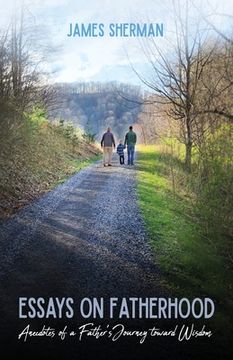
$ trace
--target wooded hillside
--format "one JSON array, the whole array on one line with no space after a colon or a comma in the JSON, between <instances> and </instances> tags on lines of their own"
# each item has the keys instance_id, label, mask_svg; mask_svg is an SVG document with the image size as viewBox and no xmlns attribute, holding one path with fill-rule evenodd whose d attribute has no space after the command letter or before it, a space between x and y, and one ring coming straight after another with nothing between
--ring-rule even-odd
<instances>
[{"instance_id":1,"label":"wooded hillside","mask_svg":"<svg viewBox=\"0 0 233 360\"><path fill-rule=\"evenodd\" d=\"M81 128L88 133L95 134L98 141L108 125L113 129L114 133L121 139L130 124L138 122L138 116L141 110L140 101L142 101L142 95L139 88L133 85L116 83L104 83L86 82L88 83L55 84L54 89L57 99L57 107L50 112L50 119L55 120L63 119L68 122L72 122L76 126ZM130 101L132 99L135 101Z\"/></svg>"}]
</instances>

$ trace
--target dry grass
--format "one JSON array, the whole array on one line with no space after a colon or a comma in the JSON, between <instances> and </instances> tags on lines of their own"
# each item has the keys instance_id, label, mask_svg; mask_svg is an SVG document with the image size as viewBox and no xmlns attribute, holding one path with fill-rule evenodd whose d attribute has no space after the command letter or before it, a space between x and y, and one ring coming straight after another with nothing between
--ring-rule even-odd
<instances>
[{"instance_id":1,"label":"dry grass","mask_svg":"<svg viewBox=\"0 0 233 360\"><path fill-rule=\"evenodd\" d=\"M10 217L15 211L50 189L58 183L77 171L91 161L97 158L100 151L94 144L89 143L81 137L77 138L75 142L65 136L65 132L59 131L61 130L45 121L41 123L33 123L30 121L26 121L19 126L13 127L1 141L0 150L1 154L0 159L0 218Z\"/></svg>"}]
</instances>

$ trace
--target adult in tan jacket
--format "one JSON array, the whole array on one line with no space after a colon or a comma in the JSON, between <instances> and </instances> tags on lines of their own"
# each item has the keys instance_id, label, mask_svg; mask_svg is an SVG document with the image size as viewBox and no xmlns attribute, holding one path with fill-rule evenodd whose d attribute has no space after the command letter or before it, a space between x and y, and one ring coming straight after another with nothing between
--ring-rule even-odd
<instances>
[{"instance_id":1,"label":"adult in tan jacket","mask_svg":"<svg viewBox=\"0 0 233 360\"><path fill-rule=\"evenodd\" d=\"M101 146L103 149L103 165L106 166L111 166L113 148L115 148L115 140L110 128L111 127L108 127L106 132L103 135L101 142Z\"/></svg>"}]
</instances>

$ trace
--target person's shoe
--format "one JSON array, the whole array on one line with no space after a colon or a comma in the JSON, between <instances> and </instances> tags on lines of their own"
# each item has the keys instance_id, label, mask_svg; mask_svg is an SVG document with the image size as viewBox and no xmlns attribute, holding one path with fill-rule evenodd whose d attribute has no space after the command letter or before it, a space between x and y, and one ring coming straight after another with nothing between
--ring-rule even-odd
<instances>
[{"instance_id":1,"label":"person's shoe","mask_svg":"<svg viewBox=\"0 0 233 360\"><path fill-rule=\"evenodd\" d=\"M108 164L108 166L113 166L110 164Z\"/></svg>"},{"instance_id":2,"label":"person's shoe","mask_svg":"<svg viewBox=\"0 0 233 360\"><path fill-rule=\"evenodd\" d=\"M104 164L102 165L105 167L108 165Z\"/></svg>"}]
</instances>

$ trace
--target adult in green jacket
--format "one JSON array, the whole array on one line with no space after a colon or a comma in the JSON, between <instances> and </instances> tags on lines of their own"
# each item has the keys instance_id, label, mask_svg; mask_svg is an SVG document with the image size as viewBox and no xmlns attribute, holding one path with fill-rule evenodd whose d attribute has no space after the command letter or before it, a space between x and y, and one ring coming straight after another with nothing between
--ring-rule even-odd
<instances>
[{"instance_id":1,"label":"adult in green jacket","mask_svg":"<svg viewBox=\"0 0 233 360\"><path fill-rule=\"evenodd\" d=\"M133 131L133 127L131 126L129 126L129 130L126 134L125 136L125 140L124 144L125 146L127 145L128 163L128 165L134 165L134 157L135 147L137 140L137 136L135 132Z\"/></svg>"}]
</instances>

